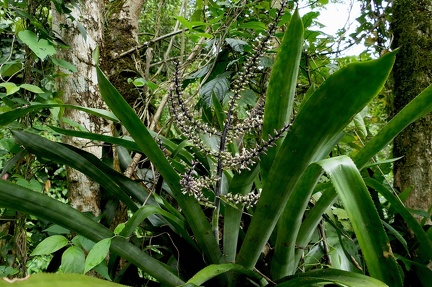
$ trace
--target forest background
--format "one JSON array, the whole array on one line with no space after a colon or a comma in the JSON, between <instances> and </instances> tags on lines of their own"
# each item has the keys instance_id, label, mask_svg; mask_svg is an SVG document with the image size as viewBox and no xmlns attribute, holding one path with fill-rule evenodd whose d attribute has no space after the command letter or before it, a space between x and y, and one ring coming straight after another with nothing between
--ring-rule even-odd
<instances>
[{"instance_id":1,"label":"forest background","mask_svg":"<svg viewBox=\"0 0 432 287\"><path fill-rule=\"evenodd\" d=\"M432 168L431 87L432 9L430 1L359 1L362 7L354 33L342 28L334 35L325 34L317 18L329 1L153 1L111 1L13 0L0 2L0 122L1 128L0 151L0 277L28 279L19 283L31 286L40 282L110 286L114 282L134 286L315 286L325 284L343 286L430 286L432 250L431 209ZM343 56L346 48L361 43L365 50L357 56Z\"/></svg>"}]
</instances>

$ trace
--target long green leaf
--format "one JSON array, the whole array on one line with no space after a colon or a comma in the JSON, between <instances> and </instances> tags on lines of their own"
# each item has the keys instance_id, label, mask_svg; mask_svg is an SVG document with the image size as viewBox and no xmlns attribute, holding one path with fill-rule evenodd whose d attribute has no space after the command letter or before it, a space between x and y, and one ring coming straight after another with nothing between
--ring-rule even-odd
<instances>
[{"instance_id":1,"label":"long green leaf","mask_svg":"<svg viewBox=\"0 0 432 287\"><path fill-rule=\"evenodd\" d=\"M68 136L79 137L102 142L119 145L124 147L129 150L136 151L141 151L137 144L133 141L127 139L98 134L87 132L72 130L64 129L52 126L49 127L54 130L54 131ZM189 153L183 148L178 149L180 146L171 141L166 138L159 135L158 137L160 138L163 144L169 151L173 153L172 157L174 157L178 154L182 159L189 163L193 160L193 156ZM153 131L149 131L152 136L155 137L158 135Z\"/></svg>"},{"instance_id":2,"label":"long green leaf","mask_svg":"<svg viewBox=\"0 0 432 287\"><path fill-rule=\"evenodd\" d=\"M366 178L365 183L380 193L403 218L414 233L418 240L420 247L420 251L419 253L420 257L425 258L427 261L432 260L432 241L422 227L417 221L405 207L401 201L394 194L381 184L375 180L370 178Z\"/></svg>"},{"instance_id":3,"label":"long green leaf","mask_svg":"<svg viewBox=\"0 0 432 287\"><path fill-rule=\"evenodd\" d=\"M11 123L17 119L22 117L30 112L36 111L47 108L53 108L57 107L68 108L79 110L96 116L110 120L114 122L119 122L116 116L110 112L102 109L90 108L78 106L63 104L36 104L29 106L15 109L2 114L0 118L0 127Z\"/></svg>"},{"instance_id":4,"label":"long green leaf","mask_svg":"<svg viewBox=\"0 0 432 287\"><path fill-rule=\"evenodd\" d=\"M172 167L147 129L129 105L107 79L101 70L97 67L97 73L101 95L108 106L119 119L124 126L128 131L142 151L155 166L169 186L184 213L193 232L198 244L209 261L213 263L219 263L223 258L220 250L215 238L213 237L210 225L199 204L194 198L187 195L183 195L181 191L180 177Z\"/></svg>"},{"instance_id":5,"label":"long green leaf","mask_svg":"<svg viewBox=\"0 0 432 287\"><path fill-rule=\"evenodd\" d=\"M237 251L238 237L240 229L240 225L242 213L243 212L241 208L235 208L228 205L225 206L224 223L223 249L225 257L228 262L234 262ZM257 165L250 170L243 171L242 173L236 173L233 177L230 183L229 188L229 192L232 194L240 194L244 195L250 192L253 184L254 179L256 178L259 172L259 165Z\"/></svg>"},{"instance_id":6,"label":"long green leaf","mask_svg":"<svg viewBox=\"0 0 432 287\"><path fill-rule=\"evenodd\" d=\"M170 272L164 265L123 238L116 236L107 228L69 206L56 200L6 181L0 181L0 207L4 208L8 208L44 219L64 227L93 241L96 242L106 238L112 238L111 246L111 250L117 254L123 257L147 273L170 286L174 286L184 283L178 277Z\"/></svg>"},{"instance_id":7,"label":"long green leaf","mask_svg":"<svg viewBox=\"0 0 432 287\"><path fill-rule=\"evenodd\" d=\"M167 219L174 228L174 230L188 242L192 248L197 248L196 243L192 240L187 232L186 227L187 227L186 222L182 221L174 215L156 206L149 206L147 205L142 207L137 211L133 215L127 222L125 226L120 235L127 238L132 234L142 221L151 216L157 214L162 216Z\"/></svg>"},{"instance_id":8,"label":"long green leaf","mask_svg":"<svg viewBox=\"0 0 432 287\"><path fill-rule=\"evenodd\" d=\"M241 232L241 221L243 213L243 208L236 208L228 204L224 205L224 217L223 240L223 253L227 262L235 262L235 258L237 254L237 249L240 230ZM254 181L257 177L260 169L259 165L255 165L251 170L247 170L240 173L234 174L229 186L229 192L232 194L240 194L245 195L251 192L251 189ZM235 286L235 281L234 279L235 273L231 272L228 273L229 279L229 286Z\"/></svg>"},{"instance_id":9,"label":"long green leaf","mask_svg":"<svg viewBox=\"0 0 432 287\"><path fill-rule=\"evenodd\" d=\"M303 44L303 38L304 30L301 18L297 8L290 21L289 25L280 45L280 51L277 55L272 71L267 92L266 99L262 134L264 140L268 140L268 136L274 133L274 129L278 130L290 122L291 114L292 113L297 80L298 75ZM261 165L261 172L264 182L266 178L277 152L277 147L268 150L267 155L262 158Z\"/></svg>"},{"instance_id":10,"label":"long green leaf","mask_svg":"<svg viewBox=\"0 0 432 287\"><path fill-rule=\"evenodd\" d=\"M105 187L107 191L126 204L130 209L134 211L138 209L136 204L131 199L107 174L101 172L100 167L105 164L99 161L97 166L91 163L86 159L71 149L61 144L50 141L40 136L22 131L11 131L17 143L22 145L30 152L39 156L67 165L80 171L87 175L101 185Z\"/></svg>"},{"instance_id":11,"label":"long green leaf","mask_svg":"<svg viewBox=\"0 0 432 287\"><path fill-rule=\"evenodd\" d=\"M294 268L297 268L303 253L304 249L306 248L312 237L313 233L321 220L324 213L332 204L336 198L336 191L332 188L324 190L323 194L312 209L309 211L307 216L300 228L295 244L297 247Z\"/></svg>"},{"instance_id":12,"label":"long green leaf","mask_svg":"<svg viewBox=\"0 0 432 287\"><path fill-rule=\"evenodd\" d=\"M376 153L382 149L399 133L410 124L432 111L432 85L431 85L423 91L393 118L388 124L383 127L375 137L368 142L358 153L354 155L353 160L358 168L362 170ZM320 203L310 211L308 215L297 240L297 244L301 247L305 247L311 237L313 232L321 218L322 215L326 208L326 203L329 204L335 200L337 195L334 190L328 190L325 195L325 200L317 202ZM398 206L398 210L410 226L412 226L413 230L417 230L416 235L419 239L421 243L420 245L423 251L421 254L426 254L431 258L432 253L431 242L427 240L422 240L427 236L415 220L412 222L412 217L395 198L388 195L387 201L388 200ZM299 261L300 254L298 253L296 267ZM381 190L379 185L376 185L378 191ZM388 194L383 191L383 197Z\"/></svg>"},{"instance_id":13,"label":"long green leaf","mask_svg":"<svg viewBox=\"0 0 432 287\"><path fill-rule=\"evenodd\" d=\"M289 199L285 208L285 210L278 223L277 235L276 239L275 250L271 264L271 274L273 279L279 279L286 276L294 274L296 270L295 262L295 256L296 246L295 244L299 229L301 227L303 215L308 203L313 190L322 172L320 167L308 168L303 174L302 178L296 186L295 190Z\"/></svg>"},{"instance_id":14,"label":"long green leaf","mask_svg":"<svg viewBox=\"0 0 432 287\"><path fill-rule=\"evenodd\" d=\"M90 140L103 142L118 145L124 147L127 149L131 151L140 151L138 145L134 142L133 141L122 138L104 135L81 131L65 129L53 126L49 127L56 132L67 136L85 138Z\"/></svg>"},{"instance_id":15,"label":"long green leaf","mask_svg":"<svg viewBox=\"0 0 432 287\"><path fill-rule=\"evenodd\" d=\"M395 53L389 53L380 59L368 62L351 64L333 74L307 101L297 116L280 149L268 175L268 179L264 184L262 193L253 218L236 262L248 268L253 268L273 230L287 202L299 179L310 163L320 159L325 155L327 146L350 122L352 117L363 109L363 108L382 88L394 62Z\"/></svg>"},{"instance_id":16,"label":"long green leaf","mask_svg":"<svg viewBox=\"0 0 432 287\"><path fill-rule=\"evenodd\" d=\"M301 177L288 200L287 204L277 226L277 234L274 255L272 259L271 270L272 278L275 279L294 274L297 269L297 263L295 259L296 243L297 236L301 227L304 214L315 186L322 172L320 168L315 168L309 167ZM341 133L332 139L323 149L324 152L322 154L326 156L337 142L342 138L343 133Z\"/></svg>"},{"instance_id":17,"label":"long green leaf","mask_svg":"<svg viewBox=\"0 0 432 287\"><path fill-rule=\"evenodd\" d=\"M209 280L221 274L231 271L235 271L246 275L257 280L263 280L262 276L252 271L247 269L240 265L232 263L225 264L218 264L210 265L204 268L194 275L187 283L194 284L199 286Z\"/></svg>"},{"instance_id":18,"label":"long green leaf","mask_svg":"<svg viewBox=\"0 0 432 287\"><path fill-rule=\"evenodd\" d=\"M375 137L368 142L366 144L358 153L353 156L353 159L359 169L361 169L370 161L373 156L381 150L403 130L409 125L432 111L432 84L431 84L417 96L407 105L386 125L381 129Z\"/></svg>"},{"instance_id":19,"label":"long green leaf","mask_svg":"<svg viewBox=\"0 0 432 287\"><path fill-rule=\"evenodd\" d=\"M291 287L314 286L323 286L324 283L329 284L339 284L343 286L354 287L387 287L389 286L378 280L361 274L334 269L325 269L323 270L316 270L304 273L302 273L286 277L276 282L278 287Z\"/></svg>"},{"instance_id":20,"label":"long green leaf","mask_svg":"<svg viewBox=\"0 0 432 287\"><path fill-rule=\"evenodd\" d=\"M397 263L391 249L390 244L372 200L364 182L354 162L347 155L323 160L317 163L324 169L329 176L344 206L354 230L367 266L369 274L393 287L403 286Z\"/></svg>"},{"instance_id":21,"label":"long green leaf","mask_svg":"<svg viewBox=\"0 0 432 287\"><path fill-rule=\"evenodd\" d=\"M24 280L23 279L19 279L13 282L12 284L4 280L0 279L0 287L8 287L12 286L17 287L40 287L44 286L55 287L74 287L78 286L85 287L124 287L127 285L122 285L93 277L88 276L80 274L65 274L43 273L37 273L39 274L34 274Z\"/></svg>"},{"instance_id":22,"label":"long green leaf","mask_svg":"<svg viewBox=\"0 0 432 287\"><path fill-rule=\"evenodd\" d=\"M133 211L138 209L137 205L129 198L131 197L141 203L145 202L149 205L160 206L139 183L131 180L122 174L109 167L93 155L89 153L74 147L58 143L52 142L44 138L34 134L17 131L12 131L13 134L17 141L33 153L37 155L72 167L82 172L97 182L118 199L125 202L128 207ZM170 225L174 229L173 225L163 217L156 218L156 215L152 215L149 219L153 224L160 224L160 222ZM165 203L165 207L169 208L168 203Z\"/></svg>"}]
</instances>

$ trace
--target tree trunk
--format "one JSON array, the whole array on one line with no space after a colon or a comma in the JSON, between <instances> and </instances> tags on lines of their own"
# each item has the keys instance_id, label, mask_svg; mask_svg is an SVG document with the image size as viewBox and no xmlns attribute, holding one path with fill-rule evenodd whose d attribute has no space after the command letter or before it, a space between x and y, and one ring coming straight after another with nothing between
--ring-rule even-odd
<instances>
[{"instance_id":1,"label":"tree trunk","mask_svg":"<svg viewBox=\"0 0 432 287\"><path fill-rule=\"evenodd\" d=\"M62 94L64 103L95 108L107 108L100 97L92 54L99 47L101 51L101 66L117 89L131 105L140 95L126 79L139 75L140 65L139 53L135 52L121 55L126 51L138 45L138 20L144 0L120 0L109 3L103 0L79 1L78 6L73 8L71 14L60 14L53 8L53 28L71 48L59 52L59 57L72 63L78 71L64 79L58 79L58 89ZM81 211L89 211L98 216L101 211L100 203L99 186L81 173L69 168L67 176L70 202L73 207ZM101 134L111 134L111 126L107 121L75 110L70 109L65 112L64 117L84 127L91 132ZM65 137L63 142L84 149L100 158L102 153L102 148L85 139Z\"/></svg>"},{"instance_id":2,"label":"tree trunk","mask_svg":"<svg viewBox=\"0 0 432 287\"><path fill-rule=\"evenodd\" d=\"M132 105L142 96L143 98L146 95L140 95L139 91L135 89L132 84L128 83L128 79L141 76L143 74L141 66L140 54L139 51L127 52L138 46L139 17L145 0L122 0L120 1L115 1L107 5L106 22L106 27L104 31L104 45L102 67L108 76L111 82L119 91L129 104Z\"/></svg>"},{"instance_id":3,"label":"tree trunk","mask_svg":"<svg viewBox=\"0 0 432 287\"><path fill-rule=\"evenodd\" d=\"M103 0L79 1L78 7L74 7L70 15L60 14L53 9L53 29L61 35L62 40L69 45L71 49L65 49L59 53L59 57L72 63L78 71L63 79L58 79L58 89L62 94L63 101L67 104L77 105L94 108L107 108L100 96L97 80L95 65L92 59L92 54L103 41ZM67 174L70 205L80 211L89 211L96 215L100 215L100 204L99 185L78 171L69 168ZM67 109L64 115L67 119L81 125L91 132L101 134L110 134L110 125L106 120L72 109ZM65 137L63 142L83 149L101 158L101 147L85 139L70 137ZM70 16L76 19L71 20ZM85 33L81 28L84 27Z\"/></svg>"},{"instance_id":4,"label":"tree trunk","mask_svg":"<svg viewBox=\"0 0 432 287\"><path fill-rule=\"evenodd\" d=\"M391 25L394 35L393 48L400 47L393 70L394 90L394 114L401 110L405 105L432 82L432 6L431 1L401 0L395 0L393 8L393 20ZM414 209L429 210L432 203L432 115L430 114L411 125L395 139L393 152L395 157L404 156L401 160L397 161L394 166L394 174L395 186L401 191L412 188L411 194L406 202L407 207Z\"/></svg>"}]
</instances>

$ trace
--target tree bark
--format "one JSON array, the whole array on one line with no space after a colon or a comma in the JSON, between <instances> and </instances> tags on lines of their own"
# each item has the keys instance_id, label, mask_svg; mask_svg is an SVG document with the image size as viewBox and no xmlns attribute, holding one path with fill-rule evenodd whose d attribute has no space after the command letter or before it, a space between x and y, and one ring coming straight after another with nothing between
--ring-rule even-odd
<instances>
[{"instance_id":1,"label":"tree bark","mask_svg":"<svg viewBox=\"0 0 432 287\"><path fill-rule=\"evenodd\" d=\"M104 31L104 41L105 45L103 54L102 67L107 74L111 82L119 91L126 100L132 106L140 97L140 93L134 88L132 84L128 83L128 78L138 77L143 74L141 66L141 60L139 51L122 56L122 53L138 46L139 17L145 0L122 0L115 1L107 5L106 22L106 27Z\"/></svg>"},{"instance_id":2,"label":"tree bark","mask_svg":"<svg viewBox=\"0 0 432 287\"><path fill-rule=\"evenodd\" d=\"M57 86L62 95L64 103L95 108L107 108L100 97L94 63L92 57L93 52L99 47L101 51L101 66L114 85L131 105L138 98L139 94L127 80L139 74L140 66L140 57L138 51L122 57L118 56L123 52L138 45L138 20L144 0L120 0L109 2L101 0L79 1L70 14L60 14L53 8L53 30L59 33L62 40L71 47L58 53L59 58L69 61L79 70L65 78L58 80ZM100 186L76 170L68 169L67 176L70 202L73 207L81 211L89 211L98 216L101 211L99 190ZM84 127L91 132L101 134L111 134L111 126L107 121L75 110L70 109L65 111L64 117ZM87 151L100 158L102 154L102 148L87 140L78 138L65 137L64 142Z\"/></svg>"},{"instance_id":3,"label":"tree bark","mask_svg":"<svg viewBox=\"0 0 432 287\"><path fill-rule=\"evenodd\" d=\"M393 113L395 114L432 82L432 5L431 1L422 0L418 1L412 0L395 0L393 7L393 19L391 25L394 37L392 48L400 48L393 71L394 93ZM429 210L432 203L432 115L430 114L411 125L395 139L393 153L395 157L404 157L394 164L394 185L401 192L412 187L411 193L406 203L407 207L419 210Z\"/></svg>"},{"instance_id":4,"label":"tree bark","mask_svg":"<svg viewBox=\"0 0 432 287\"><path fill-rule=\"evenodd\" d=\"M71 47L59 52L59 57L70 62L77 68L77 72L57 81L57 88L62 94L63 103L94 108L107 108L100 96L95 67L91 54L103 43L103 8L104 2L100 0L80 1L77 7L73 8L70 15L60 14L53 9L53 29L61 35L62 40ZM96 216L100 214L100 204L99 185L74 169L68 168L67 177L70 203L72 207L84 212L91 212ZM101 134L111 134L110 124L106 120L72 109L67 109L64 115L67 119L81 125L91 132ZM85 139L72 137L65 137L63 142L83 149L101 158L102 148ZM74 17L72 21L70 16Z\"/></svg>"}]
</instances>

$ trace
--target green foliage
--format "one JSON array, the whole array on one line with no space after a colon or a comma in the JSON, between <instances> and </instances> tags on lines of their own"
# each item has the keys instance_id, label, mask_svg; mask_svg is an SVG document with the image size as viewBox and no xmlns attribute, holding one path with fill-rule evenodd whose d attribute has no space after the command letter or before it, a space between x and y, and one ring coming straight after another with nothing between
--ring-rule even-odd
<instances>
[{"instance_id":1,"label":"green foliage","mask_svg":"<svg viewBox=\"0 0 432 287\"><path fill-rule=\"evenodd\" d=\"M60 270L65 273L73 273L84 274L85 272L84 267L85 261L86 261L84 252L81 248L74 246L70 246L62 255L61 261Z\"/></svg>"},{"instance_id":2,"label":"green foliage","mask_svg":"<svg viewBox=\"0 0 432 287\"><path fill-rule=\"evenodd\" d=\"M110 238L106 238L96 243L90 251L85 261L84 269L84 273L86 273L93 268L100 264L105 258L108 254L111 243L111 239Z\"/></svg>"},{"instance_id":3,"label":"green foliage","mask_svg":"<svg viewBox=\"0 0 432 287\"><path fill-rule=\"evenodd\" d=\"M103 280L88 276L76 274L47 274L41 273L33 275L28 278L22 280L18 280L12 281L13 285L23 287L29 287L46 286L47 282L49 282L49 286L55 287L66 286L64 287L83 286L106 287L115 287L126 286L110 282L108 282ZM0 286L10 286L11 282L8 282L0 279Z\"/></svg>"},{"instance_id":4,"label":"green foliage","mask_svg":"<svg viewBox=\"0 0 432 287\"><path fill-rule=\"evenodd\" d=\"M403 286L398 262L422 271L432 258L430 237L385 183L381 175L368 173L392 161L372 162L373 158L405 127L432 110L432 86L426 89L381 130L371 133L365 118L365 107L382 91L397 53L389 53L377 60L362 62L340 61L341 69L333 73L329 67L330 59L314 53L321 47L327 52L328 39L319 38L320 32L310 28L318 13L282 15L281 10L271 8L270 1L241 5L235 1L212 2L197 1L190 14L175 17L188 30L184 32L191 45L201 37L208 38L209 63L189 67L195 71L185 76L183 67L177 65L171 89L172 117L175 121L160 135L148 129L98 67L97 72L102 98L112 112L37 100L29 106L17 108L7 103L24 90L37 94L47 91L46 87L8 81L1 84L6 90L3 97L8 107L0 118L0 124L13 130L7 153L15 154L2 173L18 167L18 161L29 155L41 162L54 162L77 169L96 181L116 203L121 202L128 210L130 217L115 227L107 228L108 206L100 218L93 219L57 199L41 193L43 187L33 174L0 181L0 207L3 213L14 210L57 224L43 230L52 236L40 240L30 256L61 256L60 273L83 273L94 270L109 280L120 281L132 263L153 283L168 286L274 286L306 286L328 284L347 286ZM55 126L41 137L40 130L15 124L17 120L47 108L72 108L112 121L129 133L112 136L92 134L83 130L64 129ZM99 159L79 148L58 143L53 136L59 134L86 138L109 145L116 145L121 159L129 165L131 151L143 154L152 166L140 165L136 172L144 174L139 182L132 180ZM41 62L53 52L54 40L43 33L21 28L18 35ZM79 284L117 286L112 283L70 274L38 274L14 284L28 286L46 281ZM413 231L422 256L413 260L407 258L414 249L405 241L403 232L391 226L396 214L400 214ZM276 56L267 52L267 42L280 25L285 29ZM162 30L173 23L160 11L154 15L142 16ZM129 79L137 88L148 87L155 91L160 87L157 80ZM51 62L70 71L75 69L68 63L51 57ZM0 275L14 275L16 270L0 265ZM402 243L405 254L394 254L391 247ZM175 10L178 1L166 1L167 8ZM68 8L57 0L56 10ZM192 91L196 95L186 99L181 96ZM242 155L241 168L234 162ZM121 257L129 262L126 266L119 263ZM222 22L229 23L230 28L225 31ZM14 62L3 71L10 73ZM247 157L247 151L253 151L253 156ZM298 115L292 117L294 107ZM250 124L256 117L258 124ZM268 67L273 67L268 78Z\"/></svg>"},{"instance_id":5,"label":"green foliage","mask_svg":"<svg viewBox=\"0 0 432 287\"><path fill-rule=\"evenodd\" d=\"M43 255L50 254L62 248L68 244L68 239L61 235L54 235L52 236L47 238L40 243L31 254L31 255L35 256L36 255Z\"/></svg>"},{"instance_id":6,"label":"green foliage","mask_svg":"<svg viewBox=\"0 0 432 287\"><path fill-rule=\"evenodd\" d=\"M100 241L95 244L91 242L80 240L80 237L76 237L70 241L74 244L70 246L61 254L61 264L59 268L63 273L77 273L84 274L93 269L102 263L108 254L111 242L111 238L107 238ZM30 255L32 256L53 254L57 251L69 245L69 240L65 237L61 235L52 235L39 243ZM108 274L105 278L110 279ZM106 264L101 264L106 268ZM85 252L88 253L86 257ZM104 276L106 274L100 274Z\"/></svg>"},{"instance_id":7,"label":"green foliage","mask_svg":"<svg viewBox=\"0 0 432 287\"><path fill-rule=\"evenodd\" d=\"M20 31L17 36L35 53L37 57L43 60L48 56L53 56L56 52L54 46L44 39L39 40L36 34L31 31L27 30L23 31Z\"/></svg>"}]
</instances>

